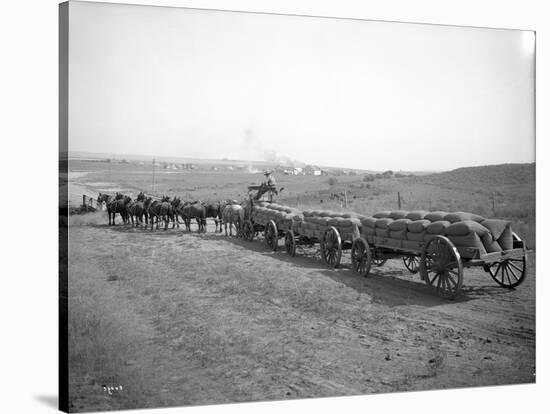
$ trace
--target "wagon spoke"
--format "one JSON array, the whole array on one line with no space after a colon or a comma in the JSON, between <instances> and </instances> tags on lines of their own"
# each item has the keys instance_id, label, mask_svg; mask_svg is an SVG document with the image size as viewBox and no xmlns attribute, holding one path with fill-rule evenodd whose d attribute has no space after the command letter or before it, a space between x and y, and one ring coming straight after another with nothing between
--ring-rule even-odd
<instances>
[{"instance_id":1,"label":"wagon spoke","mask_svg":"<svg viewBox=\"0 0 550 414\"><path fill-rule=\"evenodd\" d=\"M508 263L509 265L517 270L521 273L524 270L520 268L513 263L512 260L509 260Z\"/></svg>"}]
</instances>

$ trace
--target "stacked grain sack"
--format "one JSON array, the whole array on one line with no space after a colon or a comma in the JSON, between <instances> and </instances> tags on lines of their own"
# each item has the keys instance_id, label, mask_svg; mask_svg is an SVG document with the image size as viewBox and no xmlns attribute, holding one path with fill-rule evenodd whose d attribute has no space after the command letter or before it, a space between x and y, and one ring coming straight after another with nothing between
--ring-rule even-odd
<instances>
[{"instance_id":1,"label":"stacked grain sack","mask_svg":"<svg viewBox=\"0 0 550 414\"><path fill-rule=\"evenodd\" d=\"M298 209L273 203L260 202L255 204L252 209L251 217L255 224L266 225L271 220L273 220L279 230L291 230L294 224L303 220L303 215Z\"/></svg>"},{"instance_id":2,"label":"stacked grain sack","mask_svg":"<svg viewBox=\"0 0 550 414\"><path fill-rule=\"evenodd\" d=\"M342 212L336 212L325 210L305 210L303 213L303 221L299 225L295 226L295 230L300 234L310 237L314 237L321 239L326 230L331 226L335 227L338 231L342 240L352 241L360 236L360 231L361 223L359 217L356 213Z\"/></svg>"},{"instance_id":3,"label":"stacked grain sack","mask_svg":"<svg viewBox=\"0 0 550 414\"><path fill-rule=\"evenodd\" d=\"M361 233L369 242L399 248L417 249L438 235L446 236L458 247L470 248L470 251L462 250L464 254L474 256L476 252L482 255L488 253L511 249L513 245L512 230L508 221L495 219L488 219L471 213L461 212L452 213L440 211L431 212L423 211L382 211L377 213L372 217L361 217Z\"/></svg>"}]
</instances>

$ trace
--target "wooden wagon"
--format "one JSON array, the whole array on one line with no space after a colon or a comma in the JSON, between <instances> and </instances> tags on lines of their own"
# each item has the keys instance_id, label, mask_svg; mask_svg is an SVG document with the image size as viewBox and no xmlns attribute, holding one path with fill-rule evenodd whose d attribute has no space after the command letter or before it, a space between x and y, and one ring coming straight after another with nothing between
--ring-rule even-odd
<instances>
[{"instance_id":1,"label":"wooden wagon","mask_svg":"<svg viewBox=\"0 0 550 414\"><path fill-rule=\"evenodd\" d=\"M420 272L421 279L441 297L449 299L455 298L461 291L464 278L464 269L472 267L481 267L500 285L506 288L513 288L520 285L524 281L527 274L527 248L518 235L512 232L513 241L512 248L497 252L483 253L479 248L456 246L450 238L442 235L436 235L426 242L411 242L404 246L396 246L395 240L366 234L362 231L361 237L357 238L353 241L351 251L352 267L358 273L366 277L369 273L372 265L382 265L387 260L393 258L402 258L408 270L412 273Z\"/></svg>"},{"instance_id":2,"label":"wooden wagon","mask_svg":"<svg viewBox=\"0 0 550 414\"><path fill-rule=\"evenodd\" d=\"M348 214L325 212L320 213L328 214L324 217L311 217L299 222L295 222L291 228L286 231L285 238L285 248L287 253L294 257L296 253L296 247L305 245L311 247L317 244L319 245L321 257L329 266L335 268L340 265L343 251L351 250L353 242L360 234L360 227L359 223L354 224L349 222L353 214Z\"/></svg>"},{"instance_id":3,"label":"wooden wagon","mask_svg":"<svg viewBox=\"0 0 550 414\"><path fill-rule=\"evenodd\" d=\"M275 209L272 216L269 215L255 214L255 210L259 207L263 207L267 205L274 205L273 200L272 188L265 190L264 186L248 186L249 196L245 208L245 214L244 221L241 228L240 234L247 240L251 241L262 233L264 240L269 248L274 251L278 249L278 241L285 236L287 229L291 227L290 223L285 223L277 217ZM254 195L255 190L259 194L265 195L260 198Z\"/></svg>"}]
</instances>

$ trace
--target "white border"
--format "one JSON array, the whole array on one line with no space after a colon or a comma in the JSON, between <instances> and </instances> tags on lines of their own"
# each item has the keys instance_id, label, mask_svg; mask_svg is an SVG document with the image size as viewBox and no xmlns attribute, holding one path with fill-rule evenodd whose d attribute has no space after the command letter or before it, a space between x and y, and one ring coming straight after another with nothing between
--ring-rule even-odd
<instances>
[{"instance_id":1,"label":"white border","mask_svg":"<svg viewBox=\"0 0 550 414\"><path fill-rule=\"evenodd\" d=\"M53 412L56 408L44 402L57 394L57 32L58 2L53 0L5 1L0 17L3 62L0 66L2 128L2 190L4 198L2 205L1 250L2 297L0 301L2 320L2 400L0 404L2 412ZM548 81L550 50L546 39L550 32L544 1L482 1L390 0L382 2L351 0L239 0L138 1L120 1L120 3L144 4L356 18L366 19L524 29L537 30L537 211L541 217L549 195L543 189L548 168L541 160L548 159L547 121L541 114L550 114ZM541 298L547 284L544 280L543 267L539 266L537 285L537 384L533 386L494 387L460 390L379 395L339 398L154 410L150 412L252 413L260 410L269 412L314 410L318 412L438 412L487 412L503 413L540 411L537 406L544 401L544 388L548 388L548 360L543 349L548 349L547 306ZM540 235L549 233L546 225L539 220L537 243L538 250L544 252L548 244Z\"/></svg>"}]
</instances>

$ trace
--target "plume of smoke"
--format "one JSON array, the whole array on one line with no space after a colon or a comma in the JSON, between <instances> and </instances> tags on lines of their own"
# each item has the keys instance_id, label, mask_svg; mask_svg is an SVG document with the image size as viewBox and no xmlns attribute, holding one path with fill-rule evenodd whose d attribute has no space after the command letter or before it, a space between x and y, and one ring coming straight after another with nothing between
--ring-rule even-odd
<instances>
[{"instance_id":1,"label":"plume of smoke","mask_svg":"<svg viewBox=\"0 0 550 414\"><path fill-rule=\"evenodd\" d=\"M248 128L244 131L242 144L243 150L247 157L258 159L260 159L271 164L279 164L289 166L300 166L305 165L302 161L294 160L290 157L286 155L280 154L274 149L264 145L262 141L254 131L252 128Z\"/></svg>"}]
</instances>

